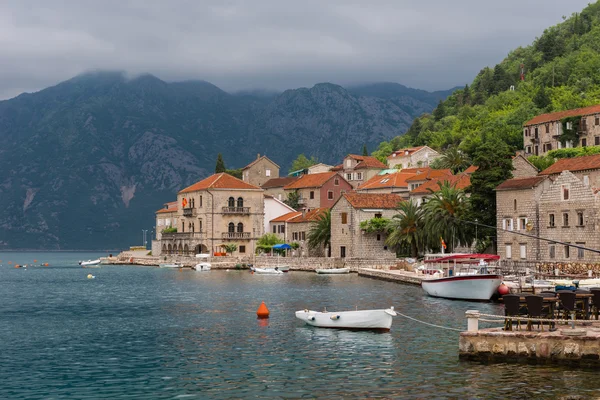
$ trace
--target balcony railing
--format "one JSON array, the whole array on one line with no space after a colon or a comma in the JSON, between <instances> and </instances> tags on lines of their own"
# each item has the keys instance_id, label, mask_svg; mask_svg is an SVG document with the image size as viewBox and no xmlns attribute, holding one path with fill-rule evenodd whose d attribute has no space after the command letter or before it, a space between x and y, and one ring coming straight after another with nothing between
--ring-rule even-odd
<instances>
[{"instance_id":1,"label":"balcony railing","mask_svg":"<svg viewBox=\"0 0 600 400\"><path fill-rule=\"evenodd\" d=\"M250 207L222 207L222 212L226 214L249 214L250 212Z\"/></svg>"},{"instance_id":2,"label":"balcony railing","mask_svg":"<svg viewBox=\"0 0 600 400\"><path fill-rule=\"evenodd\" d=\"M248 232L226 232L222 233L222 238L225 239L249 239L250 237L250 233Z\"/></svg>"},{"instance_id":3,"label":"balcony railing","mask_svg":"<svg viewBox=\"0 0 600 400\"><path fill-rule=\"evenodd\" d=\"M306 198L298 198L298 204L306 204L307 200Z\"/></svg>"},{"instance_id":4,"label":"balcony railing","mask_svg":"<svg viewBox=\"0 0 600 400\"><path fill-rule=\"evenodd\" d=\"M183 208L183 216L188 217L195 216L196 214L196 209L190 208Z\"/></svg>"},{"instance_id":5,"label":"balcony railing","mask_svg":"<svg viewBox=\"0 0 600 400\"><path fill-rule=\"evenodd\" d=\"M161 239L165 240L170 239L202 239L203 235L201 232L184 232L180 233L162 233Z\"/></svg>"}]
</instances>

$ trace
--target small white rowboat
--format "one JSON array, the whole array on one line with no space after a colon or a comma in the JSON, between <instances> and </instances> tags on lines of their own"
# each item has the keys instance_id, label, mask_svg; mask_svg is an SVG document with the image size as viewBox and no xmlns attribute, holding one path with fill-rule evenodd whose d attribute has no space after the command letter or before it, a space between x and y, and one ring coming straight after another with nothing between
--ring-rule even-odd
<instances>
[{"instance_id":1,"label":"small white rowboat","mask_svg":"<svg viewBox=\"0 0 600 400\"><path fill-rule=\"evenodd\" d=\"M99 265L101 262L100 258L95 260L81 261L78 263L83 267L87 267Z\"/></svg>"},{"instance_id":2,"label":"small white rowboat","mask_svg":"<svg viewBox=\"0 0 600 400\"><path fill-rule=\"evenodd\" d=\"M362 310L353 311L331 312L321 312L305 309L295 313L296 317L310 325L317 327L345 329L378 330L389 331L392 325L393 317L397 315L392 306L388 309Z\"/></svg>"},{"instance_id":3,"label":"small white rowboat","mask_svg":"<svg viewBox=\"0 0 600 400\"><path fill-rule=\"evenodd\" d=\"M335 268L331 269L316 269L316 273L319 274L346 274L350 272L350 269L348 268Z\"/></svg>"},{"instance_id":4,"label":"small white rowboat","mask_svg":"<svg viewBox=\"0 0 600 400\"><path fill-rule=\"evenodd\" d=\"M255 273L260 274L283 274L283 272L276 267L277 268L258 268L254 267L252 271Z\"/></svg>"}]
</instances>

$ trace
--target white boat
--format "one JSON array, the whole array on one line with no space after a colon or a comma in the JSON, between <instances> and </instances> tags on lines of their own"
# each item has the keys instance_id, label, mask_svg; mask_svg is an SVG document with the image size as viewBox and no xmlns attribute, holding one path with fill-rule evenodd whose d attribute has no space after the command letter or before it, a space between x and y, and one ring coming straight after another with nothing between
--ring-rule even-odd
<instances>
[{"instance_id":1,"label":"white boat","mask_svg":"<svg viewBox=\"0 0 600 400\"><path fill-rule=\"evenodd\" d=\"M497 261L500 256L487 254L451 254L425 260L426 264L435 265L428 271L440 271L427 276L421 283L422 288L429 296L452 299L473 300L490 300L497 290L503 280L502 275L490 272L494 267L487 262Z\"/></svg>"},{"instance_id":2,"label":"white boat","mask_svg":"<svg viewBox=\"0 0 600 400\"><path fill-rule=\"evenodd\" d=\"M79 261L79 265L80 265L83 267L89 267L99 265L101 262L100 258L95 260Z\"/></svg>"},{"instance_id":3,"label":"white boat","mask_svg":"<svg viewBox=\"0 0 600 400\"><path fill-rule=\"evenodd\" d=\"M334 268L330 269L317 269L315 270L317 274L346 274L350 272L350 269L348 268Z\"/></svg>"},{"instance_id":4,"label":"white boat","mask_svg":"<svg viewBox=\"0 0 600 400\"><path fill-rule=\"evenodd\" d=\"M207 262L201 262L192 267L193 270L198 271L210 271L211 269L211 264Z\"/></svg>"},{"instance_id":5,"label":"white boat","mask_svg":"<svg viewBox=\"0 0 600 400\"><path fill-rule=\"evenodd\" d=\"M261 268L253 267L252 271L255 273L260 274L283 274L283 270L282 272L278 267L272 268Z\"/></svg>"},{"instance_id":6,"label":"white boat","mask_svg":"<svg viewBox=\"0 0 600 400\"><path fill-rule=\"evenodd\" d=\"M325 311L321 312L305 309L295 313L296 317L310 325L317 327L345 329L356 329L379 330L389 331L392 325L393 317L397 315L392 306L388 309L363 310L334 312L329 312Z\"/></svg>"},{"instance_id":7,"label":"white boat","mask_svg":"<svg viewBox=\"0 0 600 400\"><path fill-rule=\"evenodd\" d=\"M159 267L162 268L182 268L183 266L182 264L178 263L162 263L164 264L159 264Z\"/></svg>"}]
</instances>

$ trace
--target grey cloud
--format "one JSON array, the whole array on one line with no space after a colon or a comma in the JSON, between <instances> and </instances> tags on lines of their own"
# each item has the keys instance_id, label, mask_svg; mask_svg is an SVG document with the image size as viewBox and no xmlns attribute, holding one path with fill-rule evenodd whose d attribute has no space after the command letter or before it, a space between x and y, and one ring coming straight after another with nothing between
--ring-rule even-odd
<instances>
[{"instance_id":1,"label":"grey cloud","mask_svg":"<svg viewBox=\"0 0 600 400\"><path fill-rule=\"evenodd\" d=\"M8 98L24 91L35 91L89 70L105 69L126 71L133 74L148 72L166 80L205 79L226 90L261 88L281 90L325 81L346 84L380 81L393 81L414 87L432 90L443 89L469 82L482 67L499 62L511 49L531 43L544 29L561 21L561 17L581 10L590 0L551 1L545 0L506 0L499 2L475 0L371 0L287 1L283 0L223 1L212 0L198 1L86 0L24 1L0 1L0 98Z\"/></svg>"}]
</instances>

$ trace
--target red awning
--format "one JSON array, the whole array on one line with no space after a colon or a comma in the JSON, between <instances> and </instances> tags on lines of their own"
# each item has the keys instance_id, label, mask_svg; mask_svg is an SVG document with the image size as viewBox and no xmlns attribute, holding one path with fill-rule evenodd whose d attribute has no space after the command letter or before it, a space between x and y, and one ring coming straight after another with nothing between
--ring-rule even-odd
<instances>
[{"instance_id":1,"label":"red awning","mask_svg":"<svg viewBox=\"0 0 600 400\"><path fill-rule=\"evenodd\" d=\"M456 254L429 260L425 260L424 262L429 263L434 263L455 261L456 263L460 263L479 262L480 260L489 261L495 261L500 259L500 255L486 254Z\"/></svg>"}]
</instances>

